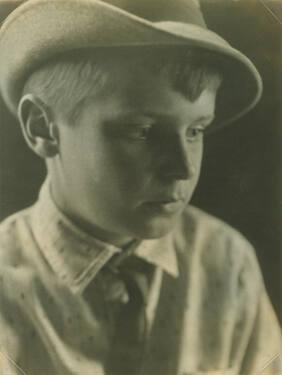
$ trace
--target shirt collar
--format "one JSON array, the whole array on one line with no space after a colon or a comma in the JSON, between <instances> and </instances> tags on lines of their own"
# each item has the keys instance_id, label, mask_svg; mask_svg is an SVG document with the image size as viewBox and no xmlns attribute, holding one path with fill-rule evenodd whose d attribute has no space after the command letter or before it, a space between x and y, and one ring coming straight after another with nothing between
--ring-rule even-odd
<instances>
[{"instance_id":1,"label":"shirt collar","mask_svg":"<svg viewBox=\"0 0 282 375\"><path fill-rule=\"evenodd\" d=\"M40 192L39 199L34 207L32 225L35 238L42 253L52 269L62 282L68 285L74 293L81 293L102 268L111 258L114 254L123 253L121 249L111 244L99 240L93 237L79 228L64 215L57 207L53 201L49 189L49 179L43 185ZM178 277L178 268L176 256L171 234L158 239L140 241L131 246L129 252L160 268L174 277Z\"/></svg>"}]
</instances>

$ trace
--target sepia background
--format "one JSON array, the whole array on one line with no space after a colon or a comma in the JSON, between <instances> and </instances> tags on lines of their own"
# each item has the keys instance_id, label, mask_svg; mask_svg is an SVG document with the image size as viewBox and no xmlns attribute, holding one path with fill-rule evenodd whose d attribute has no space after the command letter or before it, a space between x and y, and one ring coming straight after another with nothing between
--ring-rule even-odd
<instances>
[{"instance_id":1,"label":"sepia background","mask_svg":"<svg viewBox=\"0 0 282 375\"><path fill-rule=\"evenodd\" d=\"M255 247L268 291L279 318L282 323L282 232L281 228L282 200L282 165L281 161L282 137L282 32L281 24L282 16L282 0L202 0L202 7L208 26L223 36L254 61L263 78L264 84L264 95L256 109L235 124L206 138L205 154L200 182L193 199L194 204L221 218L241 231ZM31 204L36 198L39 186L44 178L45 172L43 163L31 153L25 145L15 118L11 117L0 100L0 219ZM0 22L20 1L15 0L0 0Z\"/></svg>"}]
</instances>

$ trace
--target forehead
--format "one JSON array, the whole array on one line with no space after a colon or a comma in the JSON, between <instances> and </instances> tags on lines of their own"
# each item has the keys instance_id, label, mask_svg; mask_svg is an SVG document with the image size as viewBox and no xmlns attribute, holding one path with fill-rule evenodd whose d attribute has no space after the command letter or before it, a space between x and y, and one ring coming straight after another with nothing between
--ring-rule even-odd
<instances>
[{"instance_id":1,"label":"forehead","mask_svg":"<svg viewBox=\"0 0 282 375\"><path fill-rule=\"evenodd\" d=\"M134 95L135 91L147 90L147 95L150 88L152 89L152 81L160 87L165 86L175 87L185 95L191 96L191 101L198 97L203 89L209 86L214 86L217 90L221 81L221 75L218 70L216 65L206 57L197 51L178 48L160 48L158 49L139 48L135 49L127 49L119 51L115 53L111 50L104 55L102 54L98 60L98 64L102 69L107 77L107 85L111 91L117 87L124 89L126 86L129 96Z\"/></svg>"},{"instance_id":2,"label":"forehead","mask_svg":"<svg viewBox=\"0 0 282 375\"><path fill-rule=\"evenodd\" d=\"M88 111L90 116L99 113L100 118L103 119L127 116L151 115L165 119L169 119L180 122L194 121L200 118L210 118L214 116L215 108L216 90L210 89L205 89L196 101L191 101L178 91L174 89L168 76L156 73L141 66L130 68L128 63L123 65L115 66L108 84L103 89L87 100L87 104L85 110Z\"/></svg>"}]
</instances>

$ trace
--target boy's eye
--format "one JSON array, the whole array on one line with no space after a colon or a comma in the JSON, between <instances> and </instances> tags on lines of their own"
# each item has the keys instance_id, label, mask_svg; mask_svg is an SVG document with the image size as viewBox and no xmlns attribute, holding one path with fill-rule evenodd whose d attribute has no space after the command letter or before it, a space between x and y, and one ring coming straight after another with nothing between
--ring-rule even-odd
<instances>
[{"instance_id":1,"label":"boy's eye","mask_svg":"<svg viewBox=\"0 0 282 375\"><path fill-rule=\"evenodd\" d=\"M148 137L152 127L151 125L146 125L142 126L133 126L133 130L132 128L129 132L129 137L133 139L140 140L146 140Z\"/></svg>"},{"instance_id":2,"label":"boy's eye","mask_svg":"<svg viewBox=\"0 0 282 375\"><path fill-rule=\"evenodd\" d=\"M198 140L202 137L205 130L205 127L203 126L196 126L188 129L186 134L186 138L188 142L194 142Z\"/></svg>"}]
</instances>

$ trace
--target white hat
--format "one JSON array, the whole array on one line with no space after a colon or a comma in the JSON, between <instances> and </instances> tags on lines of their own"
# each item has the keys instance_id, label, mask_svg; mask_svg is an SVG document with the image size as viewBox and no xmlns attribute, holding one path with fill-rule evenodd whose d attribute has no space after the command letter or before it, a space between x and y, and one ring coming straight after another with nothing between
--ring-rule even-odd
<instances>
[{"instance_id":1,"label":"white hat","mask_svg":"<svg viewBox=\"0 0 282 375\"><path fill-rule=\"evenodd\" d=\"M64 52L101 47L175 46L203 49L223 57L225 77L218 99L216 119L216 126L222 127L234 121L253 108L260 98L262 93L262 80L253 63L243 54L234 48L226 41L214 32L208 30L199 6L197 0L109 0L105 1L97 0L28 0L9 15L0 30L0 90L5 102L13 113L16 112L24 84L29 75L48 59Z\"/></svg>"}]
</instances>

